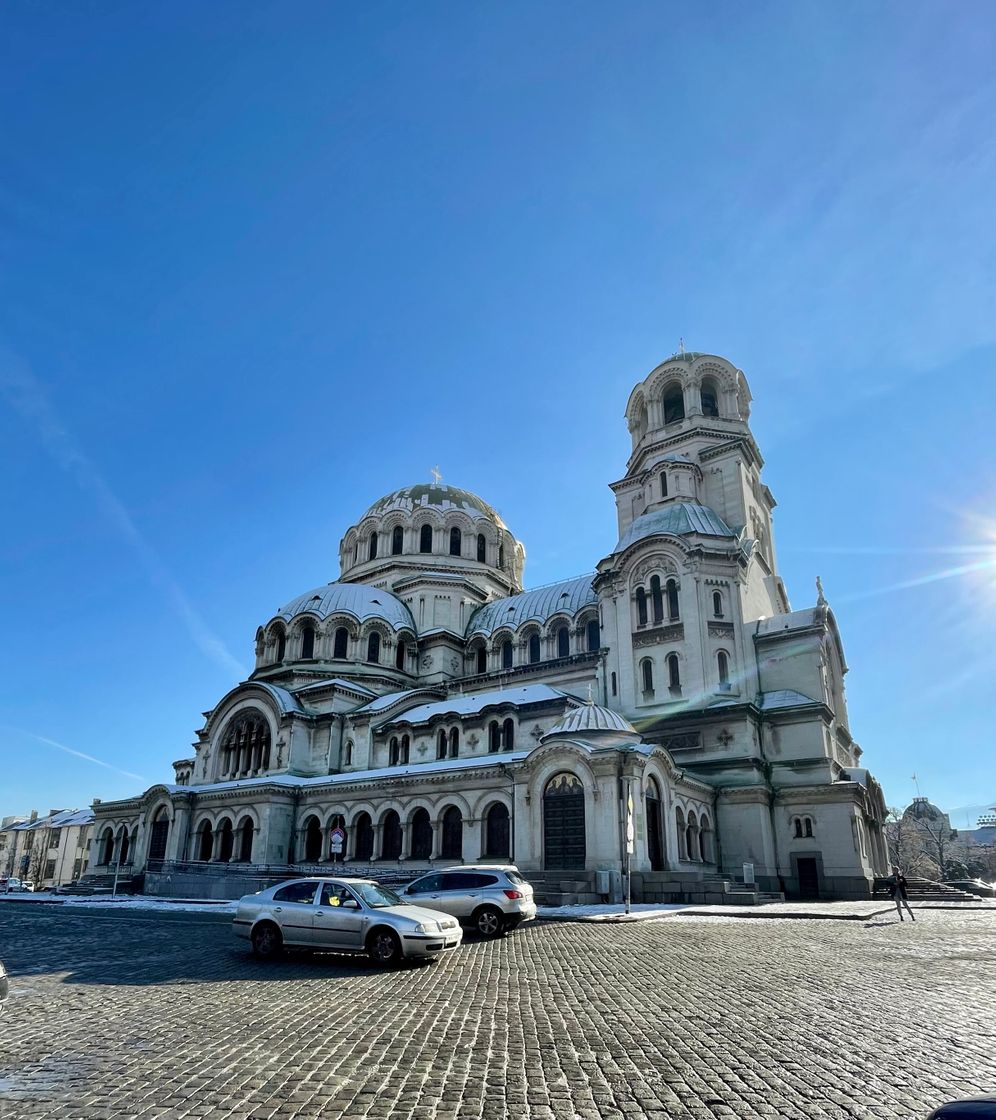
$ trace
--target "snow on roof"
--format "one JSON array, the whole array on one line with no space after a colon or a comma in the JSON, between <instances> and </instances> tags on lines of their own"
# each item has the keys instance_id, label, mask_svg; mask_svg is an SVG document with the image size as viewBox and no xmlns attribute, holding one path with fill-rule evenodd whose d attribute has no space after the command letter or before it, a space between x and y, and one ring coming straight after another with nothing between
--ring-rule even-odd
<instances>
[{"instance_id":1,"label":"snow on roof","mask_svg":"<svg viewBox=\"0 0 996 1120\"><path fill-rule=\"evenodd\" d=\"M428 776L446 772L493 766L503 763L519 762L526 758L530 751L514 751L427 762L312 777L301 777L287 774L257 777L190 787L166 787L172 789L194 790L198 793L229 791L266 785L276 785L293 788L307 788L319 786L352 784L385 778L395 778Z\"/></svg>"},{"instance_id":2,"label":"snow on roof","mask_svg":"<svg viewBox=\"0 0 996 1120\"><path fill-rule=\"evenodd\" d=\"M93 813L88 809L72 809L68 810L58 810L45 817L40 817L33 821L29 820L23 821L13 826L13 830L26 831L42 828L59 828L77 825L85 825L91 823L93 819Z\"/></svg>"},{"instance_id":3,"label":"snow on roof","mask_svg":"<svg viewBox=\"0 0 996 1120\"><path fill-rule=\"evenodd\" d=\"M333 583L301 594L276 612L278 617L288 620L303 612L313 613L322 620L334 614L347 614L362 622L370 618L378 618L390 623L395 630L405 627L415 630L414 620L407 606L389 591L358 583Z\"/></svg>"},{"instance_id":4,"label":"snow on roof","mask_svg":"<svg viewBox=\"0 0 996 1120\"><path fill-rule=\"evenodd\" d=\"M376 695L372 690L364 686L342 678L331 678L314 682L295 688L294 693L295 695L312 690L334 687L345 689L353 692L367 695L372 697Z\"/></svg>"},{"instance_id":5,"label":"snow on roof","mask_svg":"<svg viewBox=\"0 0 996 1120\"><path fill-rule=\"evenodd\" d=\"M514 629L529 619L544 621L560 611L572 616L585 606L597 604L597 597L592 587L593 575L585 575L570 580L554 583L515 595L499 599L480 607L469 620L466 633L467 637L477 634L489 635L504 624Z\"/></svg>"},{"instance_id":6,"label":"snow on roof","mask_svg":"<svg viewBox=\"0 0 996 1120\"><path fill-rule=\"evenodd\" d=\"M375 713L386 709L402 701L406 698L411 698L413 704L417 700L424 700L427 693L444 691L440 688L436 689L428 686L422 688L393 692L382 695L354 710L351 714L356 715L364 713Z\"/></svg>"},{"instance_id":7,"label":"snow on roof","mask_svg":"<svg viewBox=\"0 0 996 1120\"><path fill-rule=\"evenodd\" d=\"M758 707L766 711L775 709L797 707L803 705L812 705L819 702L812 698L795 690L789 689L760 693Z\"/></svg>"},{"instance_id":8,"label":"snow on roof","mask_svg":"<svg viewBox=\"0 0 996 1120\"><path fill-rule=\"evenodd\" d=\"M426 722L437 716L447 715L464 716L479 713L487 708L507 704L516 707L531 704L571 699L564 692L543 684L530 685L461 696L455 695L434 703L423 704L399 714L383 726L401 722L412 724Z\"/></svg>"},{"instance_id":9,"label":"snow on roof","mask_svg":"<svg viewBox=\"0 0 996 1120\"><path fill-rule=\"evenodd\" d=\"M813 607L801 609L793 612L775 615L758 621L756 635L761 637L779 634L786 630L800 629L812 626L821 622L819 615L820 608Z\"/></svg>"}]
</instances>

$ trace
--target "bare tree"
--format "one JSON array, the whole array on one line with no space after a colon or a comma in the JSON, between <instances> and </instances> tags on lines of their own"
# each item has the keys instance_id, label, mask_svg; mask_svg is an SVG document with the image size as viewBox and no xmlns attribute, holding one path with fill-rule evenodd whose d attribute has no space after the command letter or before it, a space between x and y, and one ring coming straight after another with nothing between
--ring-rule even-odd
<instances>
[{"instance_id":1,"label":"bare tree","mask_svg":"<svg viewBox=\"0 0 996 1120\"><path fill-rule=\"evenodd\" d=\"M885 830L888 843L890 864L899 867L906 872L915 872L933 878L938 872L932 861L928 858L924 850L918 828L905 816L903 810L895 807L890 807L887 812Z\"/></svg>"}]
</instances>

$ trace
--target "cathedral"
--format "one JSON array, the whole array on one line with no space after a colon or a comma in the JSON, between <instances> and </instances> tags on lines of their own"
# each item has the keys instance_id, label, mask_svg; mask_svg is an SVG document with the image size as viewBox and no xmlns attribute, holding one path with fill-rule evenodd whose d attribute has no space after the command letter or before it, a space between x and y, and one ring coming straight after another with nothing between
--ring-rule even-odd
<instances>
[{"instance_id":1,"label":"cathedral","mask_svg":"<svg viewBox=\"0 0 996 1120\"><path fill-rule=\"evenodd\" d=\"M816 604L793 610L778 571L772 517L775 500L761 477L763 460L749 425L751 396L743 372L719 356L681 351L654 369L632 392L624 410L633 448L621 479L610 483L617 505L618 543L581 578L524 590L525 548L486 500L438 480L401 488L375 501L346 532L339 547L339 579L294 597L255 631L255 670L208 711L190 756L174 763L174 778L129 801L95 802L91 870L108 873L123 866L142 876L147 893L232 898L294 874L336 870L394 877L442 865L513 861L549 901L619 899L627 873L635 901L701 901L867 897L887 867L884 799L849 728L843 682L847 669L837 623L818 583Z\"/></svg>"}]
</instances>

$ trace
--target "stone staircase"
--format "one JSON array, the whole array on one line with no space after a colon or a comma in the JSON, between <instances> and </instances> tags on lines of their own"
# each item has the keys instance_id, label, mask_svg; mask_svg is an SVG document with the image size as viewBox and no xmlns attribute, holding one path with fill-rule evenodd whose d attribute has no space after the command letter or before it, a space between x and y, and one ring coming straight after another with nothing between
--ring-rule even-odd
<instances>
[{"instance_id":1,"label":"stone staircase","mask_svg":"<svg viewBox=\"0 0 996 1120\"><path fill-rule=\"evenodd\" d=\"M977 895L940 883L918 877L907 877L908 900L912 903L986 904L986 900L980 899ZM885 900L892 901L889 891L888 879L876 880L873 898L877 900Z\"/></svg>"},{"instance_id":2,"label":"stone staircase","mask_svg":"<svg viewBox=\"0 0 996 1120\"><path fill-rule=\"evenodd\" d=\"M762 892L754 885L747 885L735 879L716 875L703 877L694 873L655 872L634 872L632 878L632 901L641 903L754 906L770 902L785 901L782 893ZM570 872L530 872L528 876L538 904L549 906L590 905L620 898L625 885L619 872L612 872L612 888L608 896L598 891L594 873L577 872L573 878Z\"/></svg>"}]
</instances>

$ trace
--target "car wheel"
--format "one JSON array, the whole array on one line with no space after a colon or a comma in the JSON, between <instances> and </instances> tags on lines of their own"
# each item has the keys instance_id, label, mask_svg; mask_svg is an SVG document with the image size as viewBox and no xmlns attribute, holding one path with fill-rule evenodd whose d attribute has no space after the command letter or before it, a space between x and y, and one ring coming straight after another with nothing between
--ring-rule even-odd
<instances>
[{"instance_id":1,"label":"car wheel","mask_svg":"<svg viewBox=\"0 0 996 1120\"><path fill-rule=\"evenodd\" d=\"M473 919L474 927L481 936L488 938L498 937L503 931L505 919L501 911L492 906L484 906L475 912Z\"/></svg>"},{"instance_id":2,"label":"car wheel","mask_svg":"<svg viewBox=\"0 0 996 1120\"><path fill-rule=\"evenodd\" d=\"M253 930L251 939L252 949L255 955L265 959L278 956L282 949L282 936L277 926L266 921Z\"/></svg>"},{"instance_id":3,"label":"car wheel","mask_svg":"<svg viewBox=\"0 0 996 1120\"><path fill-rule=\"evenodd\" d=\"M368 954L376 964L385 966L395 963L401 958L402 950L400 940L392 930L382 927L372 931L367 942Z\"/></svg>"}]
</instances>

